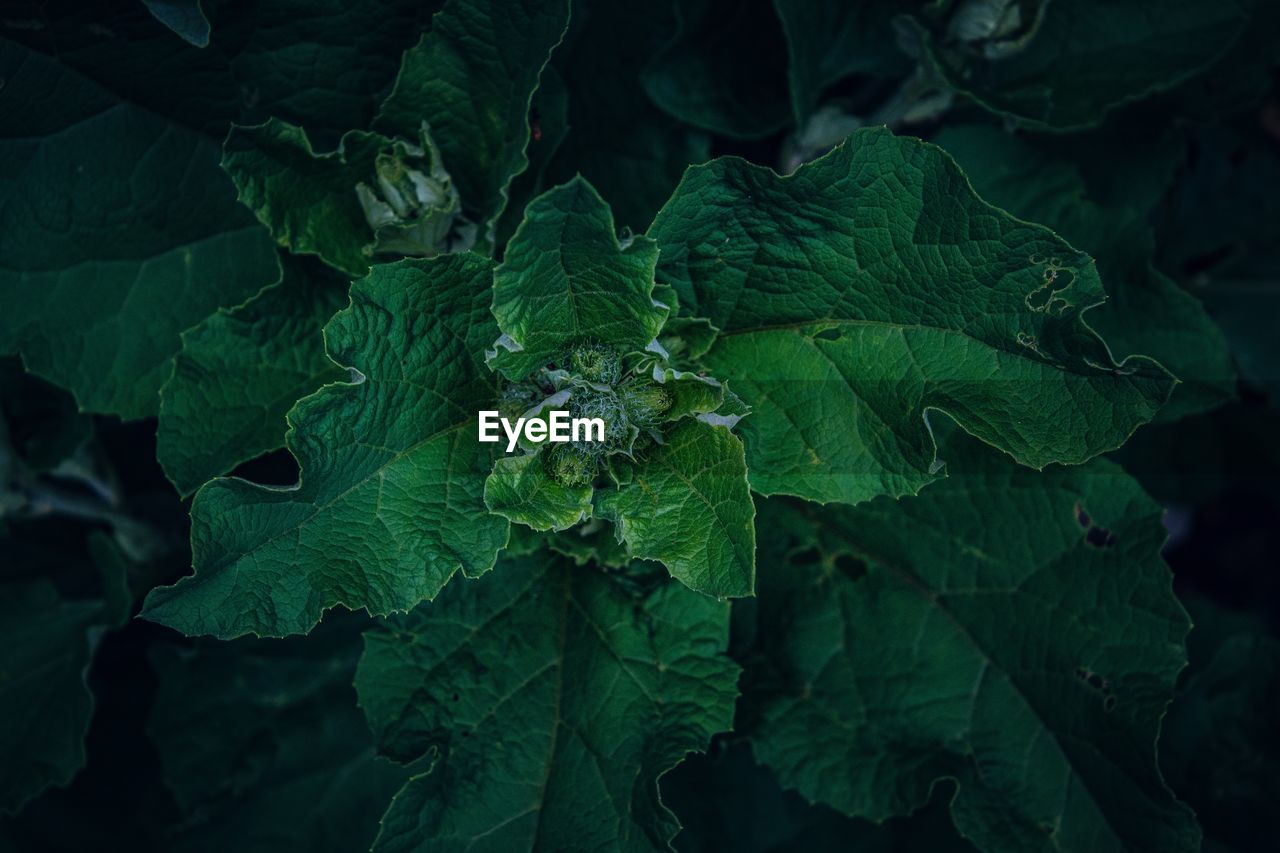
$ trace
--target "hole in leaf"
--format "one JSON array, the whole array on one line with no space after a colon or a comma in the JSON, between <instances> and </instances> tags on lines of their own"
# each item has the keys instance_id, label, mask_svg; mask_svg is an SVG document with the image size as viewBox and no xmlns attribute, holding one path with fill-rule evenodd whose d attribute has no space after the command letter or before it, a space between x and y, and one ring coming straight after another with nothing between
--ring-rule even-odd
<instances>
[{"instance_id":1,"label":"hole in leaf","mask_svg":"<svg viewBox=\"0 0 1280 853\"><path fill-rule=\"evenodd\" d=\"M1096 525L1090 515L1080 504L1075 504L1075 518L1077 522L1085 531L1085 539L1088 544L1097 548L1108 548L1115 544L1116 536L1107 528Z\"/></svg>"},{"instance_id":2,"label":"hole in leaf","mask_svg":"<svg viewBox=\"0 0 1280 853\"><path fill-rule=\"evenodd\" d=\"M1086 542L1091 545L1098 548L1108 548L1114 545L1116 538L1114 534L1109 530L1105 528L1096 526L1089 528L1086 534Z\"/></svg>"},{"instance_id":3,"label":"hole in leaf","mask_svg":"<svg viewBox=\"0 0 1280 853\"><path fill-rule=\"evenodd\" d=\"M848 554L840 554L835 558L834 563L835 568L850 580L855 581L865 577L867 573L866 565L860 560Z\"/></svg>"},{"instance_id":4,"label":"hole in leaf","mask_svg":"<svg viewBox=\"0 0 1280 853\"><path fill-rule=\"evenodd\" d=\"M1091 689L1103 695L1103 702L1104 710L1109 711L1115 706L1116 700L1111 691L1109 681L1101 675L1083 667L1077 667L1074 672L1075 677Z\"/></svg>"},{"instance_id":5,"label":"hole in leaf","mask_svg":"<svg viewBox=\"0 0 1280 853\"><path fill-rule=\"evenodd\" d=\"M842 331L838 328L826 328L814 334L814 339L833 341L839 340L842 336Z\"/></svg>"},{"instance_id":6,"label":"hole in leaf","mask_svg":"<svg viewBox=\"0 0 1280 853\"><path fill-rule=\"evenodd\" d=\"M793 565L813 565L819 563L821 559L821 553L815 548L808 548L792 554L789 559Z\"/></svg>"}]
</instances>

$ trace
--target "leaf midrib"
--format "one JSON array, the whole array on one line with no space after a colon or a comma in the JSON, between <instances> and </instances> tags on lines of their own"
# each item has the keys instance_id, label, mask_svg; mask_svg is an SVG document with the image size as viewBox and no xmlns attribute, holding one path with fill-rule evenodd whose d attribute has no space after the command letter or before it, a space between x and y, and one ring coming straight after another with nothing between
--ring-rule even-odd
<instances>
[{"instance_id":1,"label":"leaf midrib","mask_svg":"<svg viewBox=\"0 0 1280 853\"><path fill-rule=\"evenodd\" d=\"M1072 760L1069 752L1063 747L1058 732L1046 722L1039 708L1009 671L986 648L960 619L943 601L949 592L935 590L916 573L898 562L879 557L862 545L854 543L854 548L870 561L896 575L923 598L928 603L932 604L960 633L979 655L986 669L994 669L1002 674L1015 693L1033 714L1041 730L1046 732L1096 811L1102 817L1112 836L1123 847L1125 842L1112 825L1110 813L1103 806ZM1125 771L1117 765L1108 761L1109 766L1120 773ZM1063 849L1054 835L1054 849ZM981 770L975 758L973 765L981 777ZM1032 574L1043 570L1044 564L1035 567Z\"/></svg>"}]
</instances>

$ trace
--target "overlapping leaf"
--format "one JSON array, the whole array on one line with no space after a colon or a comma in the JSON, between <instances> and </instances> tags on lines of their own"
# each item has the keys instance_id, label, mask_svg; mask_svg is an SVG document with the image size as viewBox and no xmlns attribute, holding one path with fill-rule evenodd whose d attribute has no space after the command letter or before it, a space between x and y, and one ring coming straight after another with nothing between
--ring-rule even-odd
<instances>
[{"instance_id":1,"label":"overlapping leaf","mask_svg":"<svg viewBox=\"0 0 1280 853\"><path fill-rule=\"evenodd\" d=\"M347 301L347 284L318 265L308 265L295 258L285 258L282 281L242 306L219 312L183 335L183 348L175 359L174 374L162 388L157 439L157 457L180 493L188 494L213 477L228 473L238 464L283 445L287 413L297 401L327 382L340 380L345 374L325 355L322 327Z\"/></svg>"},{"instance_id":2,"label":"overlapping leaf","mask_svg":"<svg viewBox=\"0 0 1280 853\"><path fill-rule=\"evenodd\" d=\"M944 3L920 16L919 32L928 58L952 87L993 111L1030 127L1059 130L1096 126L1109 109L1179 85L1212 64L1236 42L1248 18L1237 0L1170 0L1154 5L1137 0L1075 0L1071 2L995 2Z\"/></svg>"},{"instance_id":3,"label":"overlapping leaf","mask_svg":"<svg viewBox=\"0 0 1280 853\"><path fill-rule=\"evenodd\" d=\"M104 580L100 596L82 598L65 595L46 577L0 582L0 767L0 813L11 813L50 785L67 785L85 763L84 739L93 710L94 700L85 679L103 632L127 619L130 602L125 586L125 563L105 535L97 534L91 541L91 551ZM0 539L7 560L22 561L24 552L7 537ZM6 572L22 571L23 565L6 566Z\"/></svg>"},{"instance_id":4,"label":"overlapping leaf","mask_svg":"<svg viewBox=\"0 0 1280 853\"><path fill-rule=\"evenodd\" d=\"M973 853L974 848L957 835L944 803L950 792L940 788L930 805L910 817L877 824L841 815L823 804L807 802L795 792L783 790L769 770L755 762L745 742L717 741L707 755L692 755L661 780L664 801L675 810L683 826L673 845L681 853L715 853L726 849L739 853L832 853L839 851L886 853Z\"/></svg>"},{"instance_id":5,"label":"overlapping leaf","mask_svg":"<svg viewBox=\"0 0 1280 853\"><path fill-rule=\"evenodd\" d=\"M653 299L653 275L659 252L654 241L638 236L619 244L609 207L585 179L577 178L544 194L531 203L496 272L493 287L493 310L503 337L490 364L513 380L521 379L537 369L563 360L569 346L580 343L601 343L622 352L643 351L658 335L668 311Z\"/></svg>"},{"instance_id":6,"label":"overlapping leaf","mask_svg":"<svg viewBox=\"0 0 1280 853\"><path fill-rule=\"evenodd\" d=\"M374 128L390 135L413 139L422 123L429 125L472 221L486 224L481 244L492 242L496 219L505 206L511 180L528 166L525 149L530 136L528 110L542 71L568 26L569 0L520 0L514 3L495 0L448 0L419 44L405 52L396 85L382 106Z\"/></svg>"},{"instance_id":7,"label":"overlapping leaf","mask_svg":"<svg viewBox=\"0 0 1280 853\"><path fill-rule=\"evenodd\" d=\"M650 59L641 76L647 96L665 112L694 127L735 137L758 138L784 127L789 117L786 69L787 49L770 0L686 0L674 3L675 31L667 44Z\"/></svg>"},{"instance_id":8,"label":"overlapping leaf","mask_svg":"<svg viewBox=\"0 0 1280 853\"><path fill-rule=\"evenodd\" d=\"M383 97L390 91L404 51L418 41L444 0L273 0L257 3L201 3L210 23L210 43L204 50L183 43L139 1L121 3L67 5L56 14L36 17L41 26L24 26L16 8L6 33L15 40L53 57L91 78L122 99L168 117L221 143L231 122L252 126L273 117L305 128L320 149L331 150L347 130L368 128ZM194 5L193 0L166 0L171 5Z\"/></svg>"},{"instance_id":9,"label":"overlapping leaf","mask_svg":"<svg viewBox=\"0 0 1280 853\"><path fill-rule=\"evenodd\" d=\"M1169 420L1217 406L1234 396L1236 376L1224 337L1198 300L1152 267L1153 240L1142 211L1123 206L1103 207L1090 198L1078 168L992 126L958 126L944 130L937 140L959 163L982 197L1019 217L1045 225L1095 257L1109 302L1091 312L1088 320L1105 335L1113 351L1122 356L1140 352L1155 357L1181 380L1169 403L1157 417Z\"/></svg>"},{"instance_id":10,"label":"overlapping leaf","mask_svg":"<svg viewBox=\"0 0 1280 853\"><path fill-rule=\"evenodd\" d=\"M143 3L153 16L189 44L201 48L209 46L210 24L201 6L200 0L143 0Z\"/></svg>"},{"instance_id":11,"label":"overlapping leaf","mask_svg":"<svg viewBox=\"0 0 1280 853\"><path fill-rule=\"evenodd\" d=\"M720 598L753 594L755 577L755 511L747 481L747 470L741 441L724 426L714 426L698 419L683 420L668 432L662 445L654 447L617 487L597 494L596 515L612 521L634 557L660 560L674 576L692 588Z\"/></svg>"},{"instance_id":12,"label":"overlapping leaf","mask_svg":"<svg viewBox=\"0 0 1280 853\"><path fill-rule=\"evenodd\" d=\"M359 372L356 384L332 384L299 402L290 414L286 445L300 461L300 482L293 488L266 487L235 479L214 479L199 492L192 507L194 575L150 594L144 615L190 634L279 636L309 631L326 609L341 604L378 614L406 610L436 595L457 569L472 577L487 571L507 539L508 521L487 513L482 496L484 478L493 464L489 446L476 443L476 411L491 406L497 392L491 375L478 356L497 334L488 312L491 262L467 253L428 261L409 260L380 266L351 288L352 304L324 328L330 358Z\"/></svg>"},{"instance_id":13,"label":"overlapping leaf","mask_svg":"<svg viewBox=\"0 0 1280 853\"><path fill-rule=\"evenodd\" d=\"M592 514L592 489L590 485L567 484L557 481L548 468L543 457L537 454L520 454L499 459L485 485L485 502L490 511L538 531L555 531L564 530L590 518Z\"/></svg>"},{"instance_id":14,"label":"overlapping leaf","mask_svg":"<svg viewBox=\"0 0 1280 853\"><path fill-rule=\"evenodd\" d=\"M776 772L784 785L849 814L879 819L912 811L926 801L938 779L955 779L958 789L950 808L959 831L984 850L1195 851L1200 839L1192 814L1164 786L1156 766L1155 737L1185 658L1183 643L1190 622L1172 594L1169 573L1159 555L1165 537L1160 508L1117 468L1104 462L1032 473L966 437L945 446L954 474L915 497L806 512L770 505L767 524L777 532L761 562L761 595L746 700L757 723L751 736L756 755ZM794 524L790 550L782 530Z\"/></svg>"},{"instance_id":15,"label":"overlapping leaf","mask_svg":"<svg viewBox=\"0 0 1280 853\"><path fill-rule=\"evenodd\" d=\"M787 72L792 108L797 124L803 124L813 113L827 87L853 74L864 74L881 77L904 75L910 68L909 58L899 49L892 24L892 18L902 12L901 4L889 0L849 3L838 0L774 0L773 4L786 37L788 59Z\"/></svg>"},{"instance_id":16,"label":"overlapping leaf","mask_svg":"<svg viewBox=\"0 0 1280 853\"><path fill-rule=\"evenodd\" d=\"M1160 749L1161 766L1171 787L1195 810L1206 837L1205 850L1246 851L1269 834L1274 800L1270 792L1280 785L1280 735L1275 728L1273 709L1280 700L1280 640L1249 612L1221 609L1193 596L1188 603L1195 627L1188 641L1190 666L1182 681L1180 692L1162 726Z\"/></svg>"},{"instance_id":17,"label":"overlapping leaf","mask_svg":"<svg viewBox=\"0 0 1280 853\"><path fill-rule=\"evenodd\" d=\"M1159 365L1138 356L1117 364L1080 315L1105 298L1092 260L1046 229L1015 219L977 198L956 165L938 148L875 128L857 132L832 153L786 177L730 157L691 170L649 231L661 248L658 278L677 289L681 313L708 318L721 334L702 361L754 410L742 425L753 489L854 503L882 494L911 494L939 475L929 418L943 414L1028 466L1081 461L1119 445L1166 401L1174 382Z\"/></svg>"},{"instance_id":18,"label":"overlapping leaf","mask_svg":"<svg viewBox=\"0 0 1280 853\"><path fill-rule=\"evenodd\" d=\"M353 275L363 275L380 252L422 257L471 247L475 227L467 227L461 217L461 207L447 171L425 125L414 136L395 141L374 133L355 131L345 134L337 151L317 156L303 129L273 119L258 127L234 127L225 142L222 164L236 185L240 201L251 209L281 245L296 253L316 255L335 268Z\"/></svg>"},{"instance_id":19,"label":"overlapping leaf","mask_svg":"<svg viewBox=\"0 0 1280 853\"><path fill-rule=\"evenodd\" d=\"M619 226L639 231L644 230L670 194L687 165L707 160L710 140L658 109L649 99L641 84L641 71L671 38L676 24L674 4L661 3L646 7L643 15L634 14L631 6L611 0L575 0L571 30L564 45L555 52L554 63L565 81L569 97L568 112L569 132L547 172L552 181L565 181L580 173L591 181L610 205Z\"/></svg>"},{"instance_id":20,"label":"overlapping leaf","mask_svg":"<svg viewBox=\"0 0 1280 853\"><path fill-rule=\"evenodd\" d=\"M656 778L732 722L738 668L726 655L729 607L669 581L610 576L551 554L509 559L480 581L449 586L440 598L369 632L355 685L381 751L404 762L430 755L431 769L412 778L391 805L373 849L382 853L398 851L581 849L663 850L679 825L660 801Z\"/></svg>"},{"instance_id":21,"label":"overlapping leaf","mask_svg":"<svg viewBox=\"0 0 1280 853\"><path fill-rule=\"evenodd\" d=\"M165 839L166 849L185 852L238 850L259 851L367 850L377 831L377 819L407 775L401 768L376 756L372 740L357 706L351 682L359 653L362 619L346 614L344 618L330 618L308 638L274 641L201 642L193 648L157 647L151 655L159 683L147 730L158 751L165 779L185 818Z\"/></svg>"},{"instance_id":22,"label":"overlapping leaf","mask_svg":"<svg viewBox=\"0 0 1280 853\"><path fill-rule=\"evenodd\" d=\"M0 140L0 230L5 236L0 262L0 352L21 352L27 369L71 391L82 408L135 419L156 412L158 389L171 371L181 332L222 307L239 304L279 277L279 267L267 233L235 202L233 188L217 167L217 145L212 139L120 97L54 59L0 39L0 108L10 119Z\"/></svg>"}]
</instances>

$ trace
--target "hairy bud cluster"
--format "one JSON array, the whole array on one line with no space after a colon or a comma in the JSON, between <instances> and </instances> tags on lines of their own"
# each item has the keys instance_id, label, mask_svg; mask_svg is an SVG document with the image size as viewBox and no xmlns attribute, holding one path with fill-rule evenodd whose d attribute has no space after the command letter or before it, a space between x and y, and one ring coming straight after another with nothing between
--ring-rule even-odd
<instances>
[{"instance_id":1,"label":"hairy bud cluster","mask_svg":"<svg viewBox=\"0 0 1280 853\"><path fill-rule=\"evenodd\" d=\"M619 352L610 347L594 343L582 343L567 350L559 366L505 387L498 402L498 409L504 417L515 418L555 394L568 395L564 407L574 419L600 419L605 425L603 441L575 441L553 444L541 451L546 470L561 486L576 487L590 484L596 477L605 458L616 453L631 454L660 440L658 429L675 402L670 389L646 376L628 375Z\"/></svg>"},{"instance_id":2,"label":"hairy bud cluster","mask_svg":"<svg viewBox=\"0 0 1280 853\"><path fill-rule=\"evenodd\" d=\"M610 385L616 385L621 379L621 360L617 352L611 348L597 344L584 344L571 348L565 358L566 368L569 372L589 382Z\"/></svg>"}]
</instances>

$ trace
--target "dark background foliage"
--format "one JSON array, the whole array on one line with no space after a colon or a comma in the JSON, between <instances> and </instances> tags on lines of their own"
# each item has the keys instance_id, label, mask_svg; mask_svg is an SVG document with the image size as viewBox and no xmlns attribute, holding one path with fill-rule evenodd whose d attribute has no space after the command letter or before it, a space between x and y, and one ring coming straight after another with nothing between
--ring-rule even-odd
<instances>
[{"instance_id":1,"label":"dark background foliage","mask_svg":"<svg viewBox=\"0 0 1280 853\"><path fill-rule=\"evenodd\" d=\"M612 205L619 224L643 231L688 164L731 153L784 171L826 149L857 124L881 124L950 146L984 197L1027 219L1044 222L1119 271L1151 268L1202 304L1221 332L1239 380L1205 358L1188 360L1186 415L1145 426L1113 457L1165 507L1175 591L1195 622L1177 698L1165 721L1159 752L1167 782L1198 814L1208 850L1273 850L1280 756L1275 717L1280 702L1280 346L1280 93L1275 76L1277 17L1267 0L1245 5L1228 49L1187 79L1094 108L1097 126L1046 129L1008 114L1001 89L962 55L941 51L933 76L920 74L915 57L937 33L893 24L894 3L832 4L767 3L701 0L694 3L580 3L535 102L532 171L518 182L498 241L510 235L542 169L547 183L585 174ZM67 601L104 601L87 680L95 702L83 769L0 820L0 850L357 850L367 844L403 770L376 760L350 685L359 626L336 613L310 641L195 641L132 616L146 592L189 571L187 507L156 461L156 420L78 414L70 396L0 358L0 405L10 444L33 473L4 487L39 505L39 512L0 519L0 583L46 578ZM136 1L105 3L3 3L0 37L69 66L125 99L219 142L230 125L279 116L304 125L323 148L351 127L367 127L395 77L401 53L429 23L433 3L204 2L212 39L205 49L185 44ZM939 785L928 809L881 825L846 818L783 790L731 734L662 779L663 797L686 827L675 842L681 850L941 850L966 848L946 817L947 784ZM334 47L308 84L329 95L301 96L285 54L349 26L363 35ZM1078 192L1065 206L1093 205L1088 222L1016 189L1070 169ZM241 466L236 473L258 482L288 484L297 476L292 456L275 450ZM1023 146L985 164L991 148L965 149L958 135L976 127ZM1143 246L1136 261L1091 232L1127 229L1126 209ZM1131 317L1099 319L1111 340L1149 351ZM361 774L360 797L329 800L323 780L337 771ZM103 562L126 567L129 613L110 613L114 579ZM264 704L248 683L259 669L273 671L271 701ZM25 693L0 679L0 705L23 702ZM1012 192L1001 184L1000 168L1028 170ZM1068 103L1077 83L1042 72ZM1168 361L1197 354L1194 341L1172 346ZM315 823L316 802L325 803L326 821ZM16 117L0 114L0 135Z\"/></svg>"}]
</instances>

